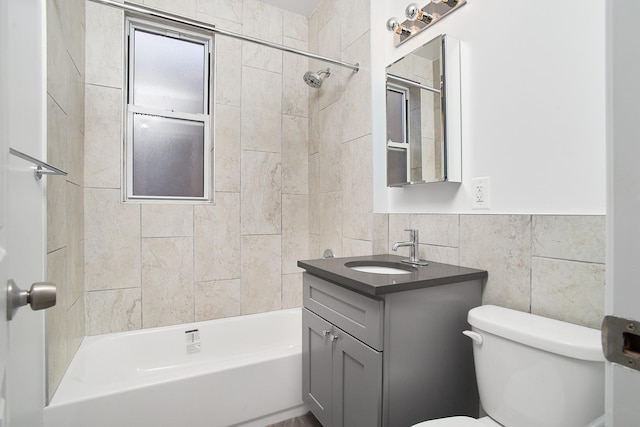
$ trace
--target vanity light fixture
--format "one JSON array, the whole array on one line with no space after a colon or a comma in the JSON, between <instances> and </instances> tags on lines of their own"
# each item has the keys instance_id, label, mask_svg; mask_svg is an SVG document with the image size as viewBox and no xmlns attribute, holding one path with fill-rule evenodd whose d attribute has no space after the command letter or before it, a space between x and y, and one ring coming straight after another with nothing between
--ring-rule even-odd
<instances>
[{"instance_id":1,"label":"vanity light fixture","mask_svg":"<svg viewBox=\"0 0 640 427\"><path fill-rule=\"evenodd\" d=\"M421 8L415 3L410 3L405 10L405 14L408 19L401 24L397 18L393 17L388 20L386 25L388 30L395 33L394 40L396 47L413 37L422 31L453 11L466 4L466 0L430 0L428 4Z\"/></svg>"}]
</instances>

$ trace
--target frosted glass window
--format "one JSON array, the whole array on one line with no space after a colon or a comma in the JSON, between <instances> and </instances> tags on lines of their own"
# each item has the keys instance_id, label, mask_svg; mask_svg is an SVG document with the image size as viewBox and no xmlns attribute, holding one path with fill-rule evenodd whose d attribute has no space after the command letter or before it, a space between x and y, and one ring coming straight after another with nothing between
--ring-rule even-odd
<instances>
[{"instance_id":1,"label":"frosted glass window","mask_svg":"<svg viewBox=\"0 0 640 427\"><path fill-rule=\"evenodd\" d=\"M406 100L404 92L391 89L387 89L386 105L387 117L387 141L391 141L397 143L405 143L406 142L406 105L405 107Z\"/></svg>"},{"instance_id":2,"label":"frosted glass window","mask_svg":"<svg viewBox=\"0 0 640 427\"><path fill-rule=\"evenodd\" d=\"M127 17L127 92L125 138L125 172L124 199L132 201L159 200L211 201L212 185L211 179L212 165L210 72L213 68L212 55L213 37L209 34L173 27L132 17Z\"/></svg>"},{"instance_id":3,"label":"frosted glass window","mask_svg":"<svg viewBox=\"0 0 640 427\"><path fill-rule=\"evenodd\" d=\"M204 197L203 179L204 163L204 127L203 123L139 114L134 114L133 125L133 195L168 197Z\"/></svg>"},{"instance_id":4,"label":"frosted glass window","mask_svg":"<svg viewBox=\"0 0 640 427\"><path fill-rule=\"evenodd\" d=\"M204 113L205 99L205 48L203 44L147 32L135 29L134 34L135 54L133 68L133 104L141 106L173 111L179 111L189 113Z\"/></svg>"}]
</instances>

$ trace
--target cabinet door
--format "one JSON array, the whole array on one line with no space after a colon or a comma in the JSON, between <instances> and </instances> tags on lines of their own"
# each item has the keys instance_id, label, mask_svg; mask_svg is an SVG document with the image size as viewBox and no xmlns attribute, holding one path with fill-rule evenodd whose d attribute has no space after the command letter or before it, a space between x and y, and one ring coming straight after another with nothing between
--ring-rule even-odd
<instances>
[{"instance_id":1,"label":"cabinet door","mask_svg":"<svg viewBox=\"0 0 640 427\"><path fill-rule=\"evenodd\" d=\"M332 343L330 339L331 324L305 308L302 313L303 339L302 343L303 391L303 400L319 421L325 426L331 426L332 412L332 368Z\"/></svg>"},{"instance_id":2,"label":"cabinet door","mask_svg":"<svg viewBox=\"0 0 640 427\"><path fill-rule=\"evenodd\" d=\"M382 353L369 347L338 328L334 326L333 333L336 338L333 342L334 349L333 360L333 427L373 427L381 425L382 389Z\"/></svg>"}]
</instances>

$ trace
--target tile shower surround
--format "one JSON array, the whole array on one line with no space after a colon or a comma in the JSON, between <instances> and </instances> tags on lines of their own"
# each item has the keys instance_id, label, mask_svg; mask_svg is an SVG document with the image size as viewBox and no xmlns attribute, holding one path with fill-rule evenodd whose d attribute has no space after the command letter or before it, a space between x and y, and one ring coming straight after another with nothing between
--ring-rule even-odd
<instances>
[{"instance_id":1,"label":"tile shower surround","mask_svg":"<svg viewBox=\"0 0 640 427\"><path fill-rule=\"evenodd\" d=\"M296 259L308 257L309 201L307 156L308 148L308 90L299 73L309 68L308 59L224 37L215 37L215 164L213 168L215 204L121 203L120 152L123 86L122 39L124 12L88 1L87 6L86 43L99 47L87 53L85 171L85 268L86 334L91 335L268 311L301 305L301 270L296 267ZM216 1L212 0L162 1L146 0L141 3L214 24L223 29L306 50L308 46L308 19L253 0Z\"/></svg>"},{"instance_id":2,"label":"tile shower surround","mask_svg":"<svg viewBox=\"0 0 640 427\"><path fill-rule=\"evenodd\" d=\"M85 0L46 0L47 38L47 161L69 172L68 177L50 177L46 179L47 193L47 280L57 284L57 305L46 310L47 372L47 397L52 396L85 334L84 263L83 187L84 183L83 165L85 130L84 126L85 104L85 41L84 37L85 17Z\"/></svg>"}]
</instances>

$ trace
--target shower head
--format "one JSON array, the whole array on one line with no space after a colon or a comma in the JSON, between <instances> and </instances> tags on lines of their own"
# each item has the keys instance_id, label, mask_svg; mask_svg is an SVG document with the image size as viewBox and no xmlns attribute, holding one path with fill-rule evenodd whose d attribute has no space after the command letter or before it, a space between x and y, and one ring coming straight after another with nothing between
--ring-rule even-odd
<instances>
[{"instance_id":1,"label":"shower head","mask_svg":"<svg viewBox=\"0 0 640 427\"><path fill-rule=\"evenodd\" d=\"M329 77L331 73L329 68L317 72L313 72L309 71L305 73L303 78L306 84L313 88L321 88L324 78ZM326 77L321 76L326 73Z\"/></svg>"}]
</instances>

